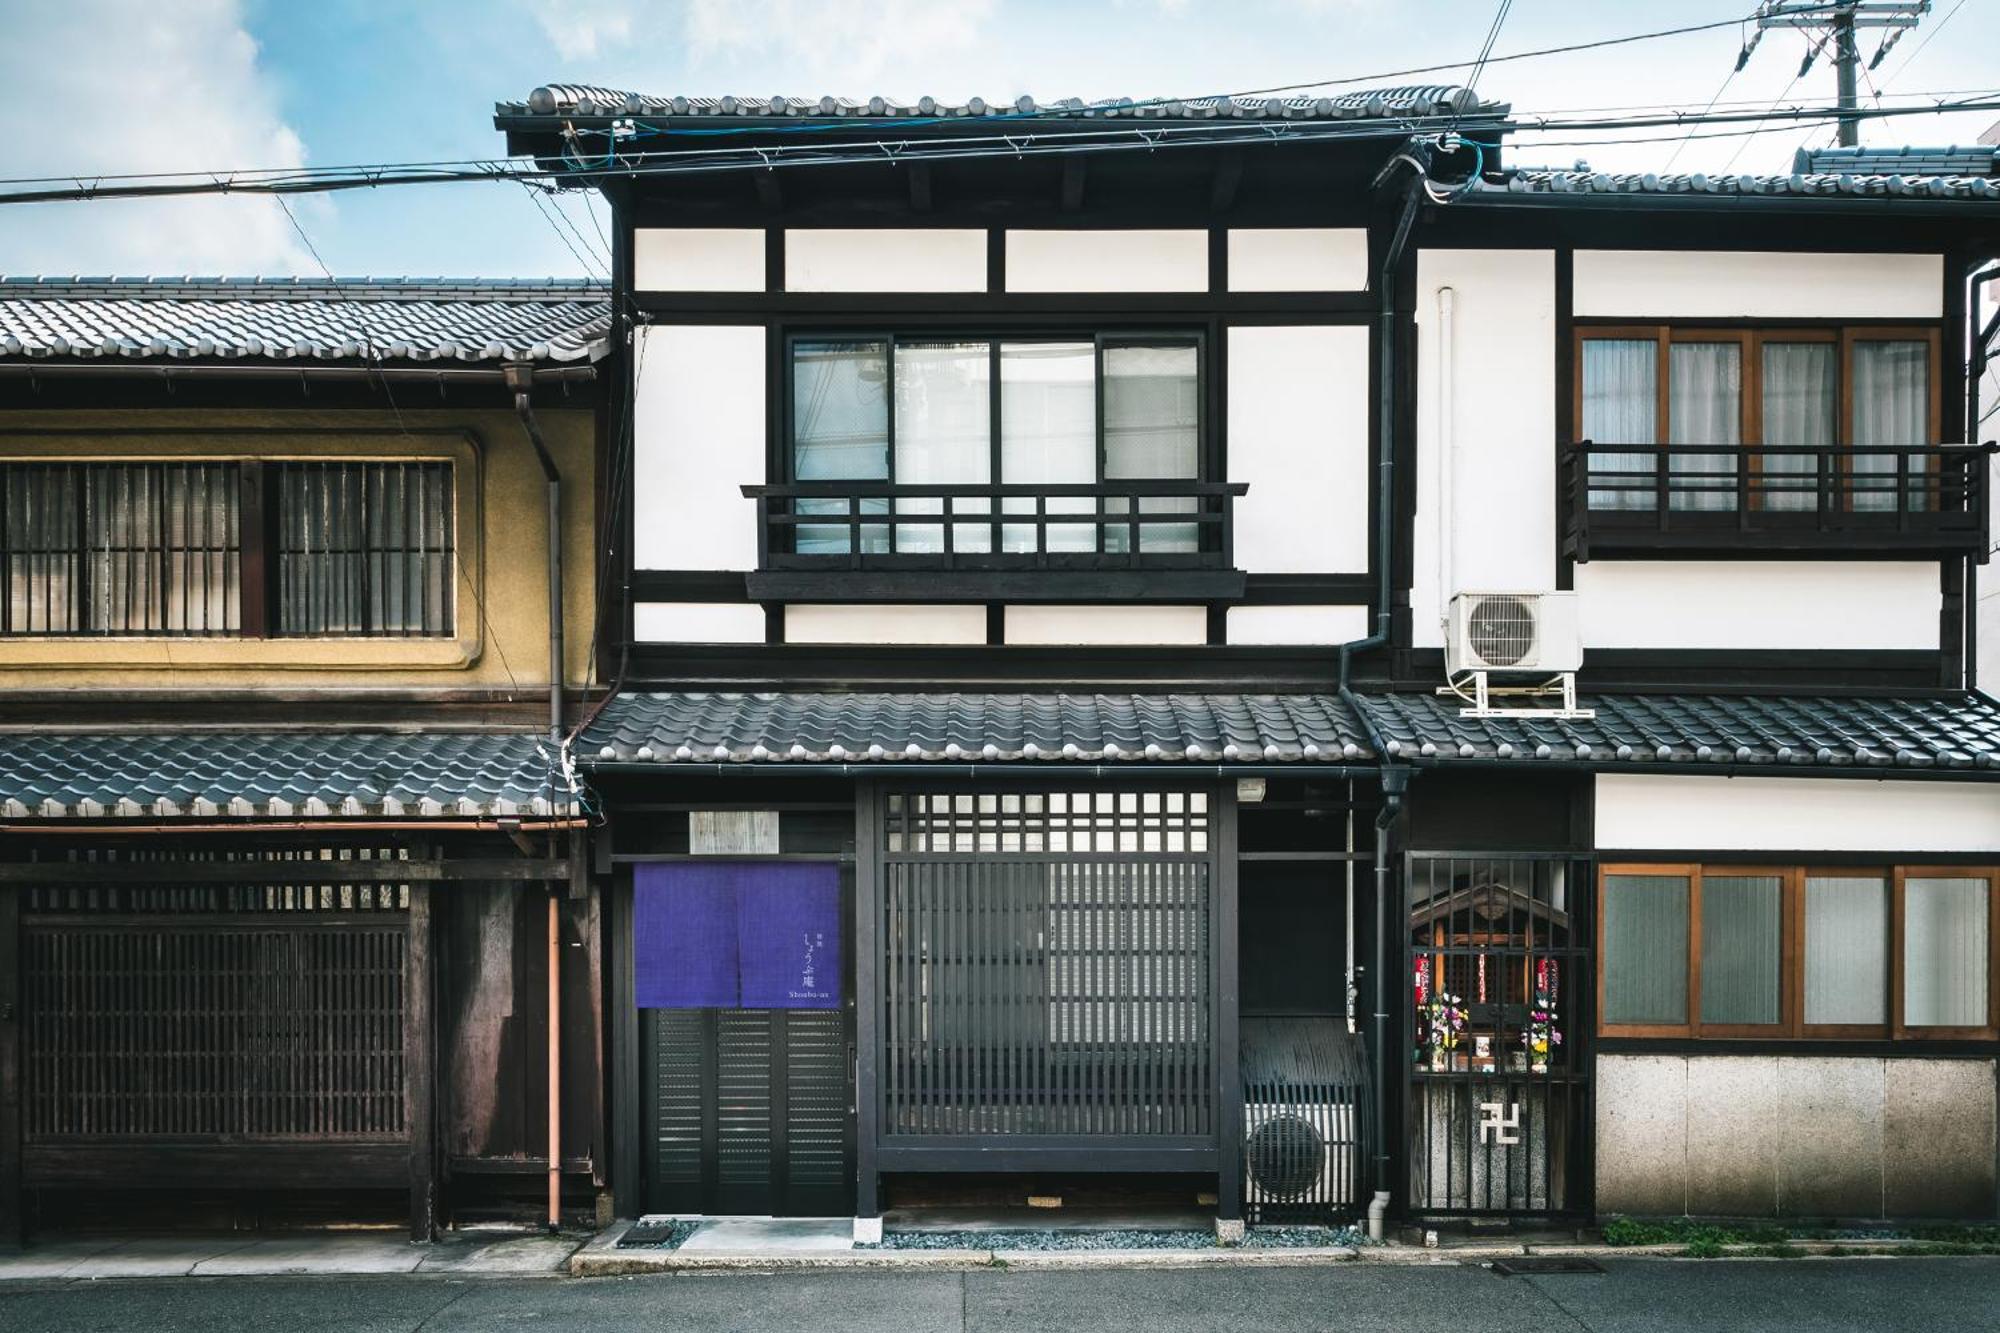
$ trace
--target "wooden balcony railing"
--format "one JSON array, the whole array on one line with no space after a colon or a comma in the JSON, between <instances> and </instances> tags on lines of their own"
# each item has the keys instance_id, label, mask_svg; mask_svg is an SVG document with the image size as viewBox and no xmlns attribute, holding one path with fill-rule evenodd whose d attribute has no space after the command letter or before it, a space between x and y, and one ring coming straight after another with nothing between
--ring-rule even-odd
<instances>
[{"instance_id":1,"label":"wooden balcony railing","mask_svg":"<svg viewBox=\"0 0 2000 1333\"><path fill-rule=\"evenodd\" d=\"M1586 441L1565 447L1561 456L1565 552L1577 560L1662 553L1725 554L1734 552L1972 554L1985 562L1988 544L1988 460L1996 445L1852 446L1624 445Z\"/></svg>"},{"instance_id":2,"label":"wooden balcony railing","mask_svg":"<svg viewBox=\"0 0 2000 1333\"><path fill-rule=\"evenodd\" d=\"M947 582L953 592L1003 594L1054 585L1045 576L1058 572L1068 585L1095 574L1090 591L1123 596L1230 595L1240 591L1241 575L1234 571L1232 501L1247 490L1247 483L1180 481L1107 482L1092 484L898 484L834 481L743 486L743 493L758 504L759 572L753 579L766 592L803 587L840 574L843 594L862 586L855 576L873 575L869 586L894 589L884 577L923 574L922 581L902 584L911 595L942 596Z\"/></svg>"}]
</instances>

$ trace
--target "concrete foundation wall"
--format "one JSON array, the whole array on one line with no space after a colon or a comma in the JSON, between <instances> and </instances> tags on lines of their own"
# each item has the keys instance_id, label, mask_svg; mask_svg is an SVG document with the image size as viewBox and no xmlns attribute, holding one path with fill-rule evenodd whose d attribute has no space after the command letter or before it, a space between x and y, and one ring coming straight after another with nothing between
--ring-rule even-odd
<instances>
[{"instance_id":1,"label":"concrete foundation wall","mask_svg":"<svg viewBox=\"0 0 2000 1333\"><path fill-rule=\"evenodd\" d=\"M1985 1218L1996 1213L1995 1063L1990 1059L1697 1055L1602 1055L1596 1063L1596 1208L1599 1214L1812 1218Z\"/></svg>"}]
</instances>

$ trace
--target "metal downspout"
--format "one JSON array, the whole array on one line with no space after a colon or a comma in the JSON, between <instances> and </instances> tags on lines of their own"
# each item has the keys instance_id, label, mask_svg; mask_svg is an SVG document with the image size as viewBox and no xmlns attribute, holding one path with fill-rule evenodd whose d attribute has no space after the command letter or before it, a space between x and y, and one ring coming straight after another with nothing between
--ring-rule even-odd
<instances>
[{"instance_id":1,"label":"metal downspout","mask_svg":"<svg viewBox=\"0 0 2000 1333\"><path fill-rule=\"evenodd\" d=\"M565 742L563 730L563 693L565 674L565 650L561 554L562 532L561 514L562 476L545 441L532 405L533 366L516 364L506 366L506 381L514 395L514 409L544 473L547 509L547 563L549 647L549 739L559 753ZM561 985L560 890L552 884L547 907L547 1226L552 1233L561 1230Z\"/></svg>"},{"instance_id":2,"label":"metal downspout","mask_svg":"<svg viewBox=\"0 0 2000 1333\"><path fill-rule=\"evenodd\" d=\"M1375 560L1377 586L1375 628L1368 636L1343 643L1339 649L1337 694L1367 732L1380 760L1387 757L1380 737L1350 691L1352 655L1388 644L1392 620L1395 490L1394 486L1396 295L1398 275L1423 192L1424 169L1403 150L1386 165L1376 179L1378 186L1401 162L1417 173L1406 187L1402 207L1384 254L1378 278L1376 413L1378 514ZM1383 767L1384 806L1375 819L1375 877L1376 923L1372 1065L1375 1125L1375 1195L1366 1212L1370 1237L1380 1239L1391 1194L1387 1115L1387 1034L1389 994L1388 901L1391 874L1388 858L1388 830L1400 811L1408 771Z\"/></svg>"}]
</instances>

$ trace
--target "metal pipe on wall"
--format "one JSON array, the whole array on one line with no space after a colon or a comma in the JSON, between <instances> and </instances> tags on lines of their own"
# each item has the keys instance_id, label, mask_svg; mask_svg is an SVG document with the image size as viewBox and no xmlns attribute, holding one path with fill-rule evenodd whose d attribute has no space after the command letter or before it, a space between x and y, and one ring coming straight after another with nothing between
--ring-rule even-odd
<instances>
[{"instance_id":1,"label":"metal pipe on wall","mask_svg":"<svg viewBox=\"0 0 2000 1333\"><path fill-rule=\"evenodd\" d=\"M562 538L562 478L541 430L532 405L531 389L536 372L530 364L511 364L506 367L506 382L514 392L514 408L544 473L546 497L549 660L549 732L551 741L559 746L564 742L563 703L565 656L561 552Z\"/></svg>"}]
</instances>

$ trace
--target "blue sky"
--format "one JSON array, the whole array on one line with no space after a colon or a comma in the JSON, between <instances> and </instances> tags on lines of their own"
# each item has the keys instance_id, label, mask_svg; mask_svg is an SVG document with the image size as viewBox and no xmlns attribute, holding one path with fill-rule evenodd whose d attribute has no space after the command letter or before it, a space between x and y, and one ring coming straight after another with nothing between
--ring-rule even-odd
<instances>
[{"instance_id":1,"label":"blue sky","mask_svg":"<svg viewBox=\"0 0 2000 1333\"><path fill-rule=\"evenodd\" d=\"M668 93L1015 97L1191 95L1358 75L1476 55L1497 0L661 0L651 4L566 0L0 0L0 68L18 126L0 161L5 177L489 157L502 146L490 123L492 103L557 79ZM292 220L268 198L0 207L0 271L11 273L317 273L301 235L337 274L576 275L597 266L589 245L567 242L519 185L479 184L391 189L294 200ZM1599 51L1494 65L1479 83L1523 112L1677 104L1831 100L1834 74L1824 60L1792 88L1804 42L1795 34L1773 34L1724 88L1740 43L1730 28ZM1886 57L1863 95L2000 88L2000 0L1939 0L1925 26ZM1516 0L1494 49L1499 54L1745 15L1755 0ZM1783 170L1800 143L1828 141L1831 131L1788 128L1743 140L1517 147L1513 160L1647 170ZM2000 113L1915 117L1863 126L1864 143L1970 141ZM598 235L587 200L571 195L559 204L591 244Z\"/></svg>"}]
</instances>

